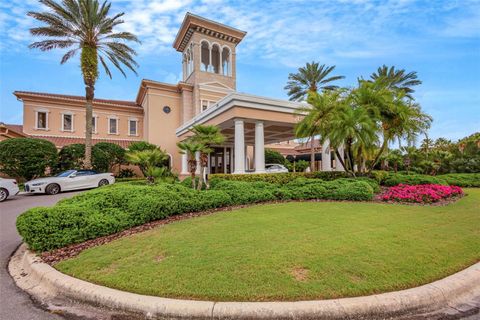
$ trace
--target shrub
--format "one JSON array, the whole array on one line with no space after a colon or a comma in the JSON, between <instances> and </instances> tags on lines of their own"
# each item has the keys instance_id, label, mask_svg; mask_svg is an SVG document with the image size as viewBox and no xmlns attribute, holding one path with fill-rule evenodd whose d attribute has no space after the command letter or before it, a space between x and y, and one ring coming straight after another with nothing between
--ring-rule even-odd
<instances>
[{"instance_id":1,"label":"shrub","mask_svg":"<svg viewBox=\"0 0 480 320\"><path fill-rule=\"evenodd\" d=\"M430 184L418 185L405 185L401 184L390 188L380 197L384 201L406 202L419 203L428 203L437 202L443 199L447 199L456 196L461 195L463 192L461 188L456 186L450 186Z\"/></svg>"},{"instance_id":2,"label":"shrub","mask_svg":"<svg viewBox=\"0 0 480 320\"><path fill-rule=\"evenodd\" d=\"M315 179L300 178L283 185L259 181L252 182L221 180L217 179L211 186L211 190L201 191L194 190L181 184L167 184L149 185L142 181L117 184L89 191L68 199L61 200L55 207L30 209L17 218L17 229L31 249L42 251L55 249L71 244L118 232L127 228L179 214L205 210L233 205L238 205L285 199L371 200L373 196L373 189L368 182L351 179L341 179L330 181Z\"/></svg>"},{"instance_id":3,"label":"shrub","mask_svg":"<svg viewBox=\"0 0 480 320\"><path fill-rule=\"evenodd\" d=\"M401 184L411 185L432 184L446 185L448 183L441 178L433 176L426 175L412 174L392 174L387 177L383 180L383 185L388 186L395 186Z\"/></svg>"},{"instance_id":4,"label":"shrub","mask_svg":"<svg viewBox=\"0 0 480 320\"><path fill-rule=\"evenodd\" d=\"M26 180L45 175L46 168L55 168L57 163L57 150L54 144L46 140L31 138L12 138L0 142L0 171L12 177L19 178Z\"/></svg>"},{"instance_id":5,"label":"shrub","mask_svg":"<svg viewBox=\"0 0 480 320\"><path fill-rule=\"evenodd\" d=\"M124 163L125 157L125 150L116 144L104 142L96 143L92 148L92 167L99 172L106 172L111 171L114 165ZM72 144L63 147L59 153L59 159L57 171L62 171L72 169L79 169L83 167L83 163L85 150L85 144Z\"/></svg>"},{"instance_id":6,"label":"shrub","mask_svg":"<svg viewBox=\"0 0 480 320\"><path fill-rule=\"evenodd\" d=\"M254 182L259 182L259 181L278 184L285 184L290 182L300 177L311 179L334 180L340 178L346 178L351 176L348 173L336 171L332 171L328 172L313 172L309 173L303 172L296 172L268 174L213 174L208 176L212 180L218 179L235 181Z\"/></svg>"},{"instance_id":7,"label":"shrub","mask_svg":"<svg viewBox=\"0 0 480 320\"><path fill-rule=\"evenodd\" d=\"M270 149L265 149L265 163L268 164L285 164L286 160L287 161L282 154L281 154L277 151Z\"/></svg>"},{"instance_id":8,"label":"shrub","mask_svg":"<svg viewBox=\"0 0 480 320\"><path fill-rule=\"evenodd\" d=\"M123 168L125 169L121 169L116 177L117 178L131 178L135 177L135 171L130 168Z\"/></svg>"},{"instance_id":9,"label":"shrub","mask_svg":"<svg viewBox=\"0 0 480 320\"><path fill-rule=\"evenodd\" d=\"M480 173L464 173L462 174L453 173L449 174L439 175L438 178L442 178L441 179L446 181L449 185L453 185L461 187L480 187Z\"/></svg>"}]
</instances>

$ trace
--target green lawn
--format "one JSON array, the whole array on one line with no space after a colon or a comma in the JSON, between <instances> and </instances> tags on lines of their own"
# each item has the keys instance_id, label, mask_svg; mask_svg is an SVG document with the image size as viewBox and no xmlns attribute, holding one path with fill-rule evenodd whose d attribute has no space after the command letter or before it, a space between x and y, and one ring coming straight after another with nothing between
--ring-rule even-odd
<instances>
[{"instance_id":1,"label":"green lawn","mask_svg":"<svg viewBox=\"0 0 480 320\"><path fill-rule=\"evenodd\" d=\"M215 300L219 301L240 300L288 300L317 299L363 295L407 288L430 282L458 271L480 260L480 189L466 189L467 196L452 205L429 207L370 203L326 202L287 203L263 205L181 221L84 251L78 257L59 263L56 267L61 271L82 279L111 287L143 294L171 297Z\"/></svg>"}]
</instances>

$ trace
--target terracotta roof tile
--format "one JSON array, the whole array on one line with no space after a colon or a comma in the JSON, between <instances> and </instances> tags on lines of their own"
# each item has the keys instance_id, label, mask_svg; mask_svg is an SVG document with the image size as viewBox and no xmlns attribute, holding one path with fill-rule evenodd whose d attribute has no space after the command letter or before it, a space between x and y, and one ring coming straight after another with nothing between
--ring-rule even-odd
<instances>
[{"instance_id":1,"label":"terracotta roof tile","mask_svg":"<svg viewBox=\"0 0 480 320\"><path fill-rule=\"evenodd\" d=\"M81 138L69 137L64 137L42 136L31 136L34 138L44 139L54 143L57 148L60 148L67 145L79 143L84 143L85 139ZM137 141L127 140L122 140L104 139L98 138L100 139L92 139L92 144L95 145L96 143L103 142L107 142L116 144L122 147L123 148L128 148L131 143L135 142Z\"/></svg>"},{"instance_id":2,"label":"terracotta roof tile","mask_svg":"<svg viewBox=\"0 0 480 320\"><path fill-rule=\"evenodd\" d=\"M18 133L23 134L23 125L11 124L2 124L8 129L14 131Z\"/></svg>"},{"instance_id":3,"label":"terracotta roof tile","mask_svg":"<svg viewBox=\"0 0 480 320\"><path fill-rule=\"evenodd\" d=\"M85 97L72 95L56 94L40 92L16 91L14 93L17 97L28 96L35 96L40 97L55 98L67 100L85 101ZM94 99L94 103L107 104L130 107L139 108L143 108L134 101L117 100L105 99Z\"/></svg>"}]
</instances>

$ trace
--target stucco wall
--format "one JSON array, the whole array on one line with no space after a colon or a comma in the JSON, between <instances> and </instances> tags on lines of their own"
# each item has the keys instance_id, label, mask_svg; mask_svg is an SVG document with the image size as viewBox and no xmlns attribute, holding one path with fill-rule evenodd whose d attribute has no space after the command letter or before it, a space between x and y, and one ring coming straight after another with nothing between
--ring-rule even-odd
<instances>
[{"instance_id":1,"label":"stucco wall","mask_svg":"<svg viewBox=\"0 0 480 320\"><path fill-rule=\"evenodd\" d=\"M23 126L24 133L31 135L42 135L55 136L84 138L85 134L85 108L82 106L78 106L45 101L24 101ZM93 138L117 139L122 140L143 140L143 112L141 109L135 110L120 107L116 108L105 108L98 106L94 106L93 113L97 118L97 131L93 134ZM42 129L36 129L36 111L44 111L48 112L48 127L46 130ZM73 131L63 131L62 124L63 113L73 114ZM109 134L108 129L108 122L109 117L116 117L118 120L118 134ZM137 136L129 135L128 128L128 123L129 119L137 119Z\"/></svg>"}]
</instances>

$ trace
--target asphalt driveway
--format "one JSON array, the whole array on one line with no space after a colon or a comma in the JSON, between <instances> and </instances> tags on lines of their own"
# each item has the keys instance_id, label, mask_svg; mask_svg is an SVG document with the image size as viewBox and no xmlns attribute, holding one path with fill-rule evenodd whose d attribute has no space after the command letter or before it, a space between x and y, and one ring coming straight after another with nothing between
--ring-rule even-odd
<instances>
[{"instance_id":1,"label":"asphalt driveway","mask_svg":"<svg viewBox=\"0 0 480 320\"><path fill-rule=\"evenodd\" d=\"M0 319L19 320L25 320L62 319L61 317L44 311L37 307L26 294L17 287L8 273L7 266L10 257L13 251L18 247L21 242L21 238L18 234L15 225L16 217L28 209L33 207L42 206L52 206L60 200L64 198L72 197L80 192L66 192L54 196L44 195L19 195L0 203L0 290Z\"/></svg>"}]
</instances>

